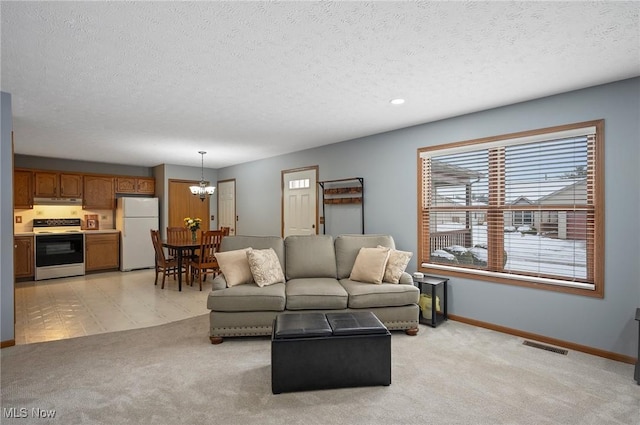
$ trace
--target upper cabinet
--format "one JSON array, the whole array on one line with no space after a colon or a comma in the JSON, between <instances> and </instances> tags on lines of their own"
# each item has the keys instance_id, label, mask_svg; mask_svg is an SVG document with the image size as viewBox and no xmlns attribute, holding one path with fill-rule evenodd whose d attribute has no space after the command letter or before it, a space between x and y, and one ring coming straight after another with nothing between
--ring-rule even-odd
<instances>
[{"instance_id":1,"label":"upper cabinet","mask_svg":"<svg viewBox=\"0 0 640 425\"><path fill-rule=\"evenodd\" d=\"M60 192L59 196L66 198L82 198L83 194L83 176L79 174L70 174L60 173Z\"/></svg>"},{"instance_id":2,"label":"upper cabinet","mask_svg":"<svg viewBox=\"0 0 640 425\"><path fill-rule=\"evenodd\" d=\"M155 195L155 178L137 178L136 181L138 193L142 194L146 194Z\"/></svg>"},{"instance_id":3,"label":"upper cabinet","mask_svg":"<svg viewBox=\"0 0 640 425\"><path fill-rule=\"evenodd\" d=\"M34 173L34 197L61 198L81 198L83 191L83 182L81 174L75 174L38 171Z\"/></svg>"},{"instance_id":4,"label":"upper cabinet","mask_svg":"<svg viewBox=\"0 0 640 425\"><path fill-rule=\"evenodd\" d=\"M155 195L155 178L151 177L123 176L92 174L69 173L61 171L55 171L28 169L14 169L14 209L33 209L35 198L83 199L83 209L115 209L115 194Z\"/></svg>"},{"instance_id":5,"label":"upper cabinet","mask_svg":"<svg viewBox=\"0 0 640 425\"><path fill-rule=\"evenodd\" d=\"M116 193L139 194L146 194L153 195L155 192L155 178L133 177L116 177Z\"/></svg>"},{"instance_id":6,"label":"upper cabinet","mask_svg":"<svg viewBox=\"0 0 640 425\"><path fill-rule=\"evenodd\" d=\"M33 172L28 170L14 170L14 208L19 209L28 209L33 208Z\"/></svg>"},{"instance_id":7,"label":"upper cabinet","mask_svg":"<svg viewBox=\"0 0 640 425\"><path fill-rule=\"evenodd\" d=\"M83 209L114 209L115 199L114 178L109 176L98 176L84 175L84 192Z\"/></svg>"}]
</instances>

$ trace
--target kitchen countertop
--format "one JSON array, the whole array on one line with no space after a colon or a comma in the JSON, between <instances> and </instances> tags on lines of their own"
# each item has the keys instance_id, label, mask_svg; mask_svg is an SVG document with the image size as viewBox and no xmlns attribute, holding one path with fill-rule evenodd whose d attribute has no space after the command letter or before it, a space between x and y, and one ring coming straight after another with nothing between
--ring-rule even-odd
<instances>
[{"instance_id":1,"label":"kitchen countertop","mask_svg":"<svg viewBox=\"0 0 640 425\"><path fill-rule=\"evenodd\" d=\"M87 234L96 234L115 233L119 233L119 230L115 229L100 229L98 230L83 230L80 232ZM17 232L13 234L15 235L13 236L33 236L35 232Z\"/></svg>"},{"instance_id":2,"label":"kitchen countertop","mask_svg":"<svg viewBox=\"0 0 640 425\"><path fill-rule=\"evenodd\" d=\"M116 229L100 229L98 230L83 230L83 233L87 234L91 234L110 233L119 233L120 231Z\"/></svg>"}]
</instances>

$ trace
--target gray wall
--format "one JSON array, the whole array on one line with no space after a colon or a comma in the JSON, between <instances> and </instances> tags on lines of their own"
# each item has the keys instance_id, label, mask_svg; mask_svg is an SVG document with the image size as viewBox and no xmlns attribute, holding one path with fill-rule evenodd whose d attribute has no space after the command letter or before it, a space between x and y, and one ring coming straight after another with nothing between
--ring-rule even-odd
<instances>
[{"instance_id":1,"label":"gray wall","mask_svg":"<svg viewBox=\"0 0 640 425\"><path fill-rule=\"evenodd\" d=\"M217 170L219 180L235 178L237 187L238 234L280 235L281 205L280 170L319 165L320 181L360 176L365 178L365 209L366 233L390 233L400 249L417 252L417 148L603 118L605 122L605 298L599 299L474 280L454 278L450 282L449 311L453 314L633 357L637 354L638 333L634 310L640 305L640 191L637 186L640 181L640 77L618 82L358 139ZM357 233L359 222L344 224ZM408 270L413 271L417 267L413 259Z\"/></svg>"},{"instance_id":2,"label":"gray wall","mask_svg":"<svg viewBox=\"0 0 640 425\"><path fill-rule=\"evenodd\" d=\"M0 110L1 114L0 135L0 185L2 189L0 195L0 286L0 341L9 341L14 340L14 288L13 277L14 267L13 260L14 256L13 239L13 179L11 135L12 127L12 112L11 97L9 93L2 92Z\"/></svg>"},{"instance_id":3,"label":"gray wall","mask_svg":"<svg viewBox=\"0 0 640 425\"><path fill-rule=\"evenodd\" d=\"M15 168L27 168L49 170L85 173L110 174L115 175L149 177L153 176L153 168L136 166L112 164L106 163L82 161L54 158L33 156L16 154L14 160Z\"/></svg>"}]
</instances>

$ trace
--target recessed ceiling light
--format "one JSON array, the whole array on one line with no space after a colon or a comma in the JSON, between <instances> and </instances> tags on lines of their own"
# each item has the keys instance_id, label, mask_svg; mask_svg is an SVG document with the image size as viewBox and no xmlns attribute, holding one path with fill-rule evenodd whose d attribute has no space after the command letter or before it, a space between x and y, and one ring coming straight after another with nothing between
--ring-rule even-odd
<instances>
[{"instance_id":1,"label":"recessed ceiling light","mask_svg":"<svg viewBox=\"0 0 640 425\"><path fill-rule=\"evenodd\" d=\"M390 99L390 103L394 105L401 105L405 103L405 99L400 98Z\"/></svg>"}]
</instances>

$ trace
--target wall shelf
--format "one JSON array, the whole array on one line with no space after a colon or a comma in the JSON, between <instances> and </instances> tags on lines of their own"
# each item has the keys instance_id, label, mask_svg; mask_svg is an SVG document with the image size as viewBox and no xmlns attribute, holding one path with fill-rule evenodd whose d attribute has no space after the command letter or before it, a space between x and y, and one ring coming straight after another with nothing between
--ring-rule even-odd
<instances>
[{"instance_id":1,"label":"wall shelf","mask_svg":"<svg viewBox=\"0 0 640 425\"><path fill-rule=\"evenodd\" d=\"M353 177L344 179L320 181L318 183L322 189L322 211L321 224L323 224L323 234L326 234L325 209L325 205L340 205L355 204L360 205L361 215L361 233L364 234L364 178L360 177Z\"/></svg>"}]
</instances>

